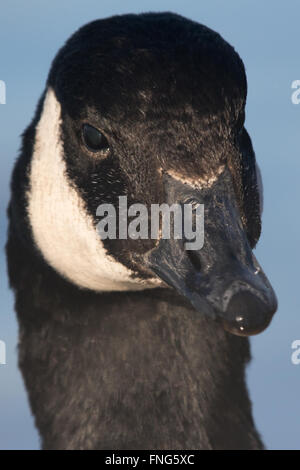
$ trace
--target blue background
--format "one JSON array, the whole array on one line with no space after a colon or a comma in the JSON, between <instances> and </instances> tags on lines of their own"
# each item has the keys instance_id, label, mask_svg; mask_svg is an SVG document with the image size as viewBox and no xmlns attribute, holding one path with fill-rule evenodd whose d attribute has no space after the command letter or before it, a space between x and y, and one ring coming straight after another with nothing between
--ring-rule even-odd
<instances>
[{"instance_id":1,"label":"blue background","mask_svg":"<svg viewBox=\"0 0 300 470\"><path fill-rule=\"evenodd\" d=\"M166 1L132 1L54 0L47 2L34 0L18 1L1 1L0 12L0 79L7 83L7 105L0 105L1 150L0 169L1 306L0 337L7 345L7 365L0 367L0 449L38 449L39 441L28 406L22 380L17 367L17 326L13 309L13 299L7 285L5 261L2 248L5 242L6 230L5 212L9 195L9 182L11 169L20 145L20 135L31 119L38 99L43 89L51 61L61 45L78 27L94 19L121 13L149 11L174 11L215 29L236 48L245 63L249 87L246 125L251 136L263 176L265 205L263 219L263 234L256 250L256 255L276 290L279 300L279 311L267 331L252 339L253 360L248 370L248 382L253 402L256 423L269 449L300 449L299 410L300 367L291 363L291 342L300 338L299 302L299 225L300 161L299 155L300 135L300 106L291 103L291 82L300 78L299 36L300 24L300 2L246 0Z\"/></svg>"}]
</instances>

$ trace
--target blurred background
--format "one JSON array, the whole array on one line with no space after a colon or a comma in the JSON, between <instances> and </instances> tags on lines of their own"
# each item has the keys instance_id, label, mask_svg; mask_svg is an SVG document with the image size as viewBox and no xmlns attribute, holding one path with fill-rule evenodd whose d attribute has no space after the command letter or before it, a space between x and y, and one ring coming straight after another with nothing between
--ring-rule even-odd
<instances>
[{"instance_id":1,"label":"blurred background","mask_svg":"<svg viewBox=\"0 0 300 470\"><path fill-rule=\"evenodd\" d=\"M52 0L41 2L37 0L1 0L0 12L0 79L6 82L6 104L0 104L1 155L0 162L0 187L1 295L0 340L5 341L7 349L7 365L0 365L0 449L39 449L39 440L28 405L22 379L17 366L18 329L13 308L13 297L8 287L3 249L6 236L6 209L9 197L9 185L11 170L20 146L20 135L32 118L37 101L43 90L50 64L58 49L77 28L89 21L116 14L152 11L173 11L204 24L217 31L238 51L245 64L249 85L246 126L251 136L263 177L264 194L263 232L255 254L278 294L279 310L271 325L264 333L251 339L253 360L248 369L248 383L253 403L255 420L268 449L300 449L299 418L300 365L293 365L291 361L291 343L300 338L299 257L300 228L298 204L300 193L300 105L291 104L292 82L300 79L300 54L299 50L300 4L298 0L283 1L235 0L187 0L183 1L171 0L129 0L125 2L110 0Z\"/></svg>"}]
</instances>

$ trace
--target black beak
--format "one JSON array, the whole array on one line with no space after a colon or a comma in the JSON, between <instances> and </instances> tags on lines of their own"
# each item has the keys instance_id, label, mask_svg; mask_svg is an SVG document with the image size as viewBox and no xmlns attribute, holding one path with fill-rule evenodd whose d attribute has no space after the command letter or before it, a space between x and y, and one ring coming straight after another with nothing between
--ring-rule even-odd
<instances>
[{"instance_id":1,"label":"black beak","mask_svg":"<svg viewBox=\"0 0 300 470\"><path fill-rule=\"evenodd\" d=\"M269 324L277 308L277 302L275 294L268 280L253 254L242 225L229 171L225 170L211 186L203 189L196 189L167 175L165 186L169 205L176 203L182 205L191 200L195 204L204 204L204 243L201 249L186 250L186 239L160 239L156 247L146 255L146 264L155 274L189 300L195 309L221 321L225 329L235 334L245 336L256 334L264 330Z\"/></svg>"}]
</instances>

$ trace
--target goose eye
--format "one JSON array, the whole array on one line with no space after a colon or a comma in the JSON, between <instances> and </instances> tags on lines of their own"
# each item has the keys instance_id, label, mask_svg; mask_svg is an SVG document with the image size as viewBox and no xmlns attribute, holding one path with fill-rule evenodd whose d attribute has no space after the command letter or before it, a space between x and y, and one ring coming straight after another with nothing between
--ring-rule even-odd
<instances>
[{"instance_id":1,"label":"goose eye","mask_svg":"<svg viewBox=\"0 0 300 470\"><path fill-rule=\"evenodd\" d=\"M82 128L82 135L85 146L91 151L96 152L105 152L105 153L109 151L109 146L108 142L106 138L99 130L92 126L88 124L84 124Z\"/></svg>"}]
</instances>

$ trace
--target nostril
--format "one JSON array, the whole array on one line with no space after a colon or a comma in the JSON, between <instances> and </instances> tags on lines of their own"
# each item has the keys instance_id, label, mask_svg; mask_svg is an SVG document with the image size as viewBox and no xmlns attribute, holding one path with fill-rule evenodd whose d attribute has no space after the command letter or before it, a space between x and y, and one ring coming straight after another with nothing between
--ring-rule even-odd
<instances>
[{"instance_id":1,"label":"nostril","mask_svg":"<svg viewBox=\"0 0 300 470\"><path fill-rule=\"evenodd\" d=\"M202 265L199 254L196 250L188 250L190 251L186 251L188 257L193 266L197 272L200 272L202 269Z\"/></svg>"},{"instance_id":2,"label":"nostril","mask_svg":"<svg viewBox=\"0 0 300 470\"><path fill-rule=\"evenodd\" d=\"M224 328L232 333L243 336L253 335L261 332L268 326L276 309L275 309L270 305L262 300L254 293L245 291L241 291L233 295L229 300L223 319Z\"/></svg>"}]
</instances>

